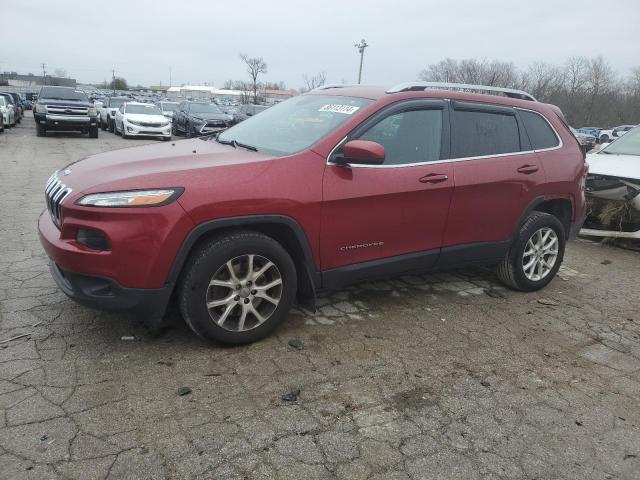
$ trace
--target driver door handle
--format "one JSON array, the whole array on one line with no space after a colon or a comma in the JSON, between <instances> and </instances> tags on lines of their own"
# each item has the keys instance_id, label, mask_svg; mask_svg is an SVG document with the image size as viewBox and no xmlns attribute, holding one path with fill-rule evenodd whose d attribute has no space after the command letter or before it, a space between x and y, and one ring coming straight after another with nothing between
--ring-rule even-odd
<instances>
[{"instance_id":1,"label":"driver door handle","mask_svg":"<svg viewBox=\"0 0 640 480\"><path fill-rule=\"evenodd\" d=\"M422 183L429 183L433 184L447 181L449 177L445 174L441 174L431 173L420 178L419 181Z\"/></svg>"},{"instance_id":2,"label":"driver door handle","mask_svg":"<svg viewBox=\"0 0 640 480\"><path fill-rule=\"evenodd\" d=\"M537 172L539 169L539 167L535 165L524 165L519 168L516 170L520 173L527 174L531 174Z\"/></svg>"}]
</instances>

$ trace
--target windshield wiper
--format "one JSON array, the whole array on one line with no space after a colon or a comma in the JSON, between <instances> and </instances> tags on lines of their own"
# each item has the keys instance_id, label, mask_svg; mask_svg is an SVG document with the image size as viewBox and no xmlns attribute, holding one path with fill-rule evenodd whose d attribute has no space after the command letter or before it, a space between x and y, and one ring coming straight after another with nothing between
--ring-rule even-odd
<instances>
[{"instance_id":1,"label":"windshield wiper","mask_svg":"<svg viewBox=\"0 0 640 480\"><path fill-rule=\"evenodd\" d=\"M237 142L236 140L222 140L217 137L216 140L219 143L226 145L230 145L234 147L235 148L239 147L252 151L257 152L258 150L256 147Z\"/></svg>"}]
</instances>

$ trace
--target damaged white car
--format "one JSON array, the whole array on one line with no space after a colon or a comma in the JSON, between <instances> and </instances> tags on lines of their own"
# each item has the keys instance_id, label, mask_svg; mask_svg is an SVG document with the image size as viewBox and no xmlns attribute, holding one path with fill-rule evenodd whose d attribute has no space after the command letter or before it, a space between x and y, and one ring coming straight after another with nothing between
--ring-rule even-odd
<instances>
[{"instance_id":1,"label":"damaged white car","mask_svg":"<svg viewBox=\"0 0 640 480\"><path fill-rule=\"evenodd\" d=\"M589 166L589 175L587 179L586 189L588 196L588 216L581 234L591 236L640 239L640 127L636 127L612 143L604 147L598 153L586 155Z\"/></svg>"}]
</instances>

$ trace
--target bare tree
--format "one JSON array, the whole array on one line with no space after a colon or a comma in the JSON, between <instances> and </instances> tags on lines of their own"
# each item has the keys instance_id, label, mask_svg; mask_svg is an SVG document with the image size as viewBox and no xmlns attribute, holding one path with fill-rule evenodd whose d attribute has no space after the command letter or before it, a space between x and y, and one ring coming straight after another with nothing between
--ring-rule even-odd
<instances>
[{"instance_id":1,"label":"bare tree","mask_svg":"<svg viewBox=\"0 0 640 480\"><path fill-rule=\"evenodd\" d=\"M53 71L55 77L64 78L68 77L67 76L67 72L65 69L61 68L58 68Z\"/></svg>"},{"instance_id":2,"label":"bare tree","mask_svg":"<svg viewBox=\"0 0 640 480\"><path fill-rule=\"evenodd\" d=\"M562 65L554 65L544 62L534 62L521 72L511 62L492 61L473 59L456 60L448 58L434 64L429 65L419 73L420 79L428 81L479 84L524 89L541 101L554 104L560 107L568 121L575 126L591 126L610 127L625 123L630 124L640 124L640 67L634 70L624 80L620 80L606 61L602 58L571 57Z\"/></svg>"},{"instance_id":3,"label":"bare tree","mask_svg":"<svg viewBox=\"0 0 640 480\"><path fill-rule=\"evenodd\" d=\"M250 57L246 54L240 54L240 59L246 64L247 68L247 72L249 75L251 82L254 104L257 100L258 82L258 76L261 74L267 73L267 65L262 57Z\"/></svg>"},{"instance_id":4,"label":"bare tree","mask_svg":"<svg viewBox=\"0 0 640 480\"><path fill-rule=\"evenodd\" d=\"M492 61L473 59L466 59L458 61L448 58L436 64L430 65L419 74L420 79L427 81L444 82L464 83L505 87L513 87L519 83L519 75L513 63L507 62Z\"/></svg>"},{"instance_id":5,"label":"bare tree","mask_svg":"<svg viewBox=\"0 0 640 480\"><path fill-rule=\"evenodd\" d=\"M533 62L522 75L520 88L527 91L539 100L548 102L562 89L563 73L560 68L545 62Z\"/></svg>"},{"instance_id":6,"label":"bare tree","mask_svg":"<svg viewBox=\"0 0 640 480\"><path fill-rule=\"evenodd\" d=\"M312 90L326 84L326 72L322 71L310 77L306 73L302 75L305 82L307 90Z\"/></svg>"}]
</instances>

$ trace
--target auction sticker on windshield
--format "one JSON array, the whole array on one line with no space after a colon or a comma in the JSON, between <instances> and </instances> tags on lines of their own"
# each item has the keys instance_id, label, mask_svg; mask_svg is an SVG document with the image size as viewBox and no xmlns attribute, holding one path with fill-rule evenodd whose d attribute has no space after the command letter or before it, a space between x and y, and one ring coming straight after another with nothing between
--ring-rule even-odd
<instances>
[{"instance_id":1,"label":"auction sticker on windshield","mask_svg":"<svg viewBox=\"0 0 640 480\"><path fill-rule=\"evenodd\" d=\"M318 111L322 112L326 112L339 113L350 115L356 111L361 107L349 105L332 104L328 104L321 107Z\"/></svg>"}]
</instances>

